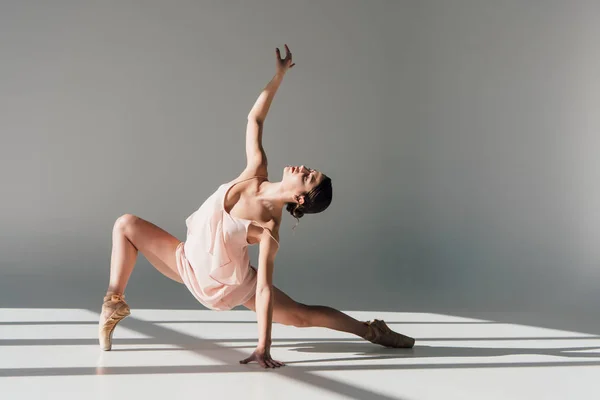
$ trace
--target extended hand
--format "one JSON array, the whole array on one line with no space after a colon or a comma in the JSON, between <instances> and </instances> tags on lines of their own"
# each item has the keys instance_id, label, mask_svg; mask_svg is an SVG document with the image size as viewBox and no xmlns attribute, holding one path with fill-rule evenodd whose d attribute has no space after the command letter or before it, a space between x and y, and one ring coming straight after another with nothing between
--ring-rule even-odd
<instances>
[{"instance_id":1,"label":"extended hand","mask_svg":"<svg viewBox=\"0 0 600 400\"><path fill-rule=\"evenodd\" d=\"M287 70L292 68L295 64L296 63L292 63L292 54L289 49L289 48L286 43L285 45L286 53L286 57L283 59L281 59L280 51L279 48L276 48L277 60L277 71L278 73L283 72L284 74Z\"/></svg>"},{"instance_id":2,"label":"extended hand","mask_svg":"<svg viewBox=\"0 0 600 400\"><path fill-rule=\"evenodd\" d=\"M241 364L246 364L250 362L255 361L259 363L261 367L266 368L277 368L286 365L282 362L271 359L270 352L269 350L256 349L249 357L243 360L239 360Z\"/></svg>"}]
</instances>

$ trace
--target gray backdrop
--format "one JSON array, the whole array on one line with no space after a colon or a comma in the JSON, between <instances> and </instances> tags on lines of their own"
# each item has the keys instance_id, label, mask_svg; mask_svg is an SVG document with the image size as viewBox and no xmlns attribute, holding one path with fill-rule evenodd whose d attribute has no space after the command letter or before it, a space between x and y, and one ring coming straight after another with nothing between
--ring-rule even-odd
<instances>
[{"instance_id":1,"label":"gray backdrop","mask_svg":"<svg viewBox=\"0 0 600 400\"><path fill-rule=\"evenodd\" d=\"M281 85L265 123L264 138L272 182L280 179L285 164L303 164L322 170L333 179L334 199L330 209L318 216L305 216L293 235L294 218L284 217L274 279L277 286L301 302L360 310L552 310L592 309L599 297L599 141L600 1L365 1L5 1L0 4L0 110L2 197L0 212L0 305L7 307L98 307L107 285L113 222L123 213L134 213L185 240L185 220L219 185L236 177L245 166L244 138L247 113L275 70L275 47L288 42L297 64ZM133 308L202 308L184 287L161 276L141 254L126 293Z\"/></svg>"}]
</instances>

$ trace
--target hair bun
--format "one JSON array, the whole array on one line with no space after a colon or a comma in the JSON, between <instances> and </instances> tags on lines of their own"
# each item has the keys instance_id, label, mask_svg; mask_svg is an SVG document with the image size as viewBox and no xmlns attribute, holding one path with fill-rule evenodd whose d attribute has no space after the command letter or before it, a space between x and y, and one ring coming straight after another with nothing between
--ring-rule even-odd
<instances>
[{"instance_id":1,"label":"hair bun","mask_svg":"<svg viewBox=\"0 0 600 400\"><path fill-rule=\"evenodd\" d=\"M286 210L295 218L302 218L304 215L303 206L299 204L293 203L288 203L286 207Z\"/></svg>"},{"instance_id":2,"label":"hair bun","mask_svg":"<svg viewBox=\"0 0 600 400\"><path fill-rule=\"evenodd\" d=\"M294 211L293 215L298 219L303 217L304 216L304 212L300 209L303 207L299 206Z\"/></svg>"}]
</instances>

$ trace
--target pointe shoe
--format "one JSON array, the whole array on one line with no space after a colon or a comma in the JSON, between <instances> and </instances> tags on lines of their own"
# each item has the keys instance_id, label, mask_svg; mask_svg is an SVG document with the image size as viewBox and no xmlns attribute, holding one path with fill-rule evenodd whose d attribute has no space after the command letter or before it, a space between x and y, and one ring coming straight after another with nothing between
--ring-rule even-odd
<instances>
[{"instance_id":1,"label":"pointe shoe","mask_svg":"<svg viewBox=\"0 0 600 400\"><path fill-rule=\"evenodd\" d=\"M105 351L111 350L112 344L112 336L117 323L130 314L130 309L124 299L124 295L120 294L107 294L104 299L99 325L99 341L101 349Z\"/></svg>"},{"instance_id":2,"label":"pointe shoe","mask_svg":"<svg viewBox=\"0 0 600 400\"><path fill-rule=\"evenodd\" d=\"M383 320L374 319L372 322L363 322L368 326L368 330L365 339L373 343L387 347L402 348L413 348L416 339L398 333L391 330Z\"/></svg>"}]
</instances>

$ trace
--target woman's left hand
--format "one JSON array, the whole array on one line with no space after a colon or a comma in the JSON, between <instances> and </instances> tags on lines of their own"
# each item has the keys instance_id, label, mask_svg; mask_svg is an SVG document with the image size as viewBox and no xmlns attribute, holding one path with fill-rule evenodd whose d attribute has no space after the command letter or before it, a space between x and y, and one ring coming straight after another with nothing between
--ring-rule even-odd
<instances>
[{"instance_id":1,"label":"woman's left hand","mask_svg":"<svg viewBox=\"0 0 600 400\"><path fill-rule=\"evenodd\" d=\"M282 362L278 361L271 358L270 351L266 349L257 348L250 356L243 360L239 360L241 364L246 364L252 361L255 361L259 363L261 367L266 368L277 368L286 365Z\"/></svg>"},{"instance_id":2,"label":"woman's left hand","mask_svg":"<svg viewBox=\"0 0 600 400\"><path fill-rule=\"evenodd\" d=\"M285 45L286 53L286 57L282 60L279 48L276 48L277 60L277 73L285 73L287 70L292 68L295 64L296 63L292 63L292 54L289 49L289 48L286 43Z\"/></svg>"}]
</instances>

